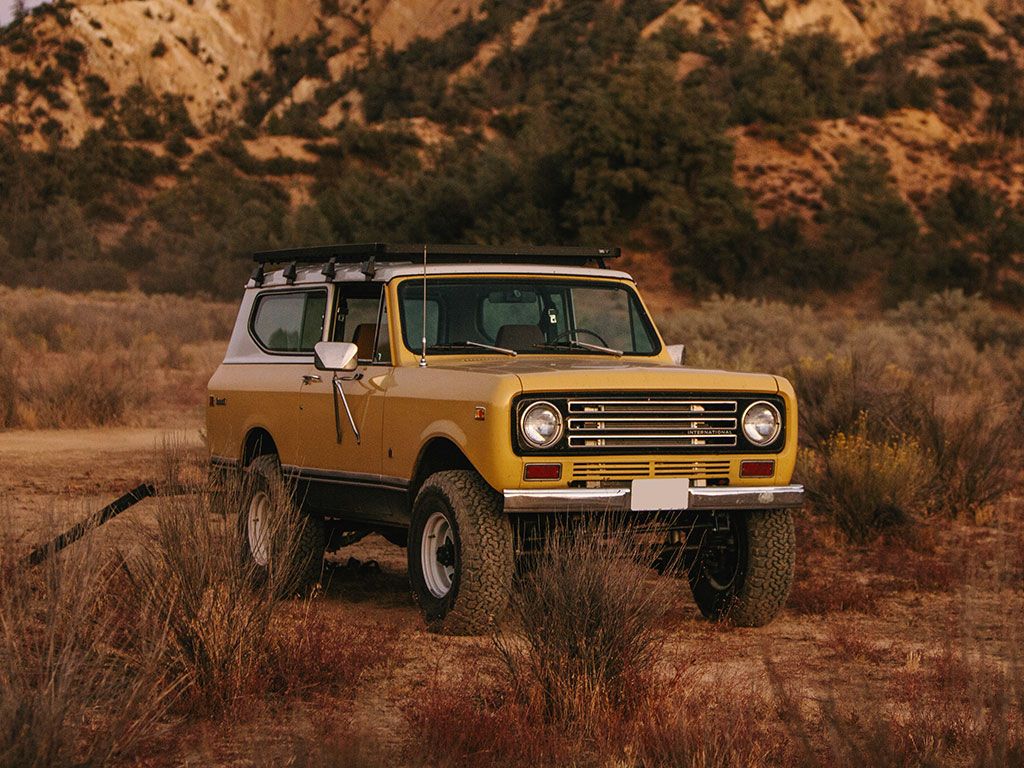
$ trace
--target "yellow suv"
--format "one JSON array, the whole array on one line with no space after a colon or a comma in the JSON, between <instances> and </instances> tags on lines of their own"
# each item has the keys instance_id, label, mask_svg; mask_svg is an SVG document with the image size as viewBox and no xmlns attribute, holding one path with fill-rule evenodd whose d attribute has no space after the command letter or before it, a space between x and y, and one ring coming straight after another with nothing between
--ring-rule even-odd
<instances>
[{"instance_id":1,"label":"yellow suv","mask_svg":"<svg viewBox=\"0 0 1024 768\"><path fill-rule=\"evenodd\" d=\"M659 522L666 536L658 562L685 566L696 603L706 616L749 626L767 623L785 603L792 577L795 544L791 508L802 504L803 487L789 484L797 454L797 405L791 383L774 375L685 368L681 347L666 347L628 274L605 267L619 249L539 248L367 244L314 247L257 254L226 355L209 383L208 432L213 467L245 471L251 480L240 521L248 559L265 568L271 557L265 521L274 482L283 476L308 519L303 542L310 580L318 577L323 555L373 532L407 548L410 582L429 624L455 633L478 633L503 614L518 558L554 518L612 513L624 521Z\"/></svg>"}]
</instances>

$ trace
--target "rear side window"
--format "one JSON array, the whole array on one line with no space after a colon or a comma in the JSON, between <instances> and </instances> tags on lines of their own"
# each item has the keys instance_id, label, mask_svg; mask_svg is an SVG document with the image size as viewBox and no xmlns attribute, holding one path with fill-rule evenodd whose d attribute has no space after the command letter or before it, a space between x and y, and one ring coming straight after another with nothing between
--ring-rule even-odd
<instances>
[{"instance_id":1,"label":"rear side window","mask_svg":"<svg viewBox=\"0 0 1024 768\"><path fill-rule=\"evenodd\" d=\"M322 339L327 303L326 291L308 291L271 294L265 294L259 297L253 312L251 327L253 335L261 346L271 352L288 353L311 353L316 343Z\"/></svg>"}]
</instances>

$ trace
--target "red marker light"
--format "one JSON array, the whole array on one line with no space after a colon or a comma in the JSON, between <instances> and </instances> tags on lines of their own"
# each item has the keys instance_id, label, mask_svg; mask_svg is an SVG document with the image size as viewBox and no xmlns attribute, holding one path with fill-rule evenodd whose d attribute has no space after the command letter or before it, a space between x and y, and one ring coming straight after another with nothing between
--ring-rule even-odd
<instances>
[{"instance_id":1,"label":"red marker light","mask_svg":"<svg viewBox=\"0 0 1024 768\"><path fill-rule=\"evenodd\" d=\"M526 464L524 475L525 480L544 480L551 481L560 479L562 468L561 464L553 463L555 464Z\"/></svg>"},{"instance_id":2,"label":"red marker light","mask_svg":"<svg viewBox=\"0 0 1024 768\"><path fill-rule=\"evenodd\" d=\"M772 477L775 472L775 460L769 460L767 461L742 461L740 465L740 477Z\"/></svg>"}]
</instances>

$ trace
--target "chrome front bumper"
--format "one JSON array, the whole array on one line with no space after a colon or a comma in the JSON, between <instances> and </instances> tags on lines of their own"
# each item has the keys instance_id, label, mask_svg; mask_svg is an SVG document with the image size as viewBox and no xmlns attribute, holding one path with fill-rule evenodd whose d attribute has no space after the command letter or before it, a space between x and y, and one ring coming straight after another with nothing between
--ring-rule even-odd
<instances>
[{"instance_id":1,"label":"chrome front bumper","mask_svg":"<svg viewBox=\"0 0 1024 768\"><path fill-rule=\"evenodd\" d=\"M630 488L567 488L563 489L516 489L503 491L504 508L507 513L556 512L626 512L643 510L632 510ZM801 484L780 486L712 487L689 487L687 504L680 506L680 510L733 510L790 508L802 506L804 499L804 488Z\"/></svg>"}]
</instances>

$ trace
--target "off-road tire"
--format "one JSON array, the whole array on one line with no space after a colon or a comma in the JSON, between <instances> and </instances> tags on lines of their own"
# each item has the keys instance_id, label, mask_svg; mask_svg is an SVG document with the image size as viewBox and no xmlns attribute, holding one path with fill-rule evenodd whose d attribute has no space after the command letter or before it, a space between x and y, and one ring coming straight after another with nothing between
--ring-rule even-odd
<instances>
[{"instance_id":1,"label":"off-road tire","mask_svg":"<svg viewBox=\"0 0 1024 768\"><path fill-rule=\"evenodd\" d=\"M253 555L248 534L248 516L252 497L259 492L266 493L278 504L277 495L288 492L282 478L279 459L276 455L262 455L255 458L246 469L238 524L242 563L252 571L254 583L264 585L270 577L270 568L257 563ZM284 566L281 572L287 573L287 577L280 580L277 590L283 594L304 594L319 583L322 573L327 540L325 526L320 519L307 515L302 515L300 521L301 527L292 548L292 563Z\"/></svg>"},{"instance_id":2,"label":"off-road tire","mask_svg":"<svg viewBox=\"0 0 1024 768\"><path fill-rule=\"evenodd\" d=\"M473 470L447 470L430 475L419 491L414 502L407 549L410 581L416 598L430 629L448 634L469 635L482 634L500 620L506 609L515 569L512 526L504 513L501 497ZM450 591L443 597L435 597L427 586L422 567L422 541L429 516L438 511L443 513L451 526L455 547L455 570Z\"/></svg>"},{"instance_id":3,"label":"off-road tire","mask_svg":"<svg viewBox=\"0 0 1024 768\"><path fill-rule=\"evenodd\" d=\"M737 626L756 627L767 625L783 607L788 597L792 583L795 558L795 536L793 519L789 510L759 510L746 513L738 513L732 518L731 523L737 546L737 567L732 583L725 589L717 587L702 566L700 554L687 570L694 598L703 615L712 620L723 620Z\"/></svg>"}]
</instances>

